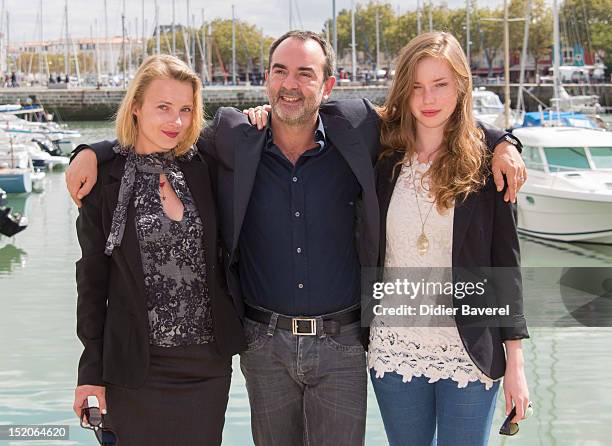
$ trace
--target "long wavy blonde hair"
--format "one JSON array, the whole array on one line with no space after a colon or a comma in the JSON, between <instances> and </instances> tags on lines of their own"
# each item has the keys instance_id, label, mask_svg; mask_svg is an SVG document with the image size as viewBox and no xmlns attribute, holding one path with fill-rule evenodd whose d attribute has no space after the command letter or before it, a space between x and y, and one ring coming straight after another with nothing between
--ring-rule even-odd
<instances>
[{"instance_id":1,"label":"long wavy blonde hair","mask_svg":"<svg viewBox=\"0 0 612 446\"><path fill-rule=\"evenodd\" d=\"M488 152L485 145L483 132L476 126L472 108L472 78L468 63L460 44L451 34L443 32L423 33L410 41L402 50L398 58L395 78L384 105L378 109L382 121L381 132L382 158L398 150L406 152L403 160L398 164L409 163L415 153L416 131L416 120L410 109L410 101L414 86L417 66L420 61L428 57L438 58L446 61L454 73L458 93L457 104L444 129L443 143L424 178L428 177L430 193L434 198L439 211L451 208L455 199L464 199L470 194L481 188L485 183L488 163Z\"/></svg>"},{"instance_id":2,"label":"long wavy blonde hair","mask_svg":"<svg viewBox=\"0 0 612 446\"><path fill-rule=\"evenodd\" d=\"M133 147L137 140L138 130L136 118L133 112L134 105L141 105L147 88L154 79L170 79L190 83L193 91L193 102L192 121L183 140L179 142L173 150L176 155L181 155L187 152L192 145L196 143L204 124L204 115L202 95L202 84L196 73L188 67L186 63L176 57L168 55L153 55L146 58L140 66L131 82L118 110L115 120L115 125L118 142L124 147Z\"/></svg>"}]
</instances>

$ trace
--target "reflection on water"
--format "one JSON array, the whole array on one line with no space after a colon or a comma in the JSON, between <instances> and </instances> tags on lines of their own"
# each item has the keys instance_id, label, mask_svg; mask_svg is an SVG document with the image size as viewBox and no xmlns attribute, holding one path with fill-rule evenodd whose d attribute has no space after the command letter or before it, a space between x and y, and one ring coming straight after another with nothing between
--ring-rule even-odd
<instances>
[{"instance_id":1,"label":"reflection on water","mask_svg":"<svg viewBox=\"0 0 612 446\"><path fill-rule=\"evenodd\" d=\"M25 257L27 253L23 250L11 244L7 244L7 245L0 247L0 277L4 274L12 272L14 268L21 266L25 266Z\"/></svg>"},{"instance_id":2,"label":"reflection on water","mask_svg":"<svg viewBox=\"0 0 612 446\"><path fill-rule=\"evenodd\" d=\"M13 214L18 213L22 215L28 216L30 212L30 203L32 195L28 194L9 194L7 198L6 206L10 208Z\"/></svg>"},{"instance_id":3,"label":"reflection on water","mask_svg":"<svg viewBox=\"0 0 612 446\"><path fill-rule=\"evenodd\" d=\"M612 266L612 245L603 245L579 243L569 243L552 241L521 235L520 239L522 266L604 266L608 265Z\"/></svg>"},{"instance_id":4,"label":"reflection on water","mask_svg":"<svg viewBox=\"0 0 612 446\"><path fill-rule=\"evenodd\" d=\"M30 227L12 239L0 238L0 424L42 423L71 425L71 440L52 444L95 445L91 432L80 429L71 408L76 375L76 367L81 348L75 334L75 299L74 262L80 256L74 226L77 212L64 189L62 173L50 173L43 193L31 195L20 204L30 221ZM610 445L609 428L612 423L612 382L609 378L612 362L609 347L612 330L583 328L559 329L534 328L524 347L531 396L535 403L535 416L521 425L521 431L516 438L501 437L496 433L503 420L504 394L500 395L491 436L491 445ZM521 243L524 266L612 266L612 247L557 243L522 237ZM225 446L250 446L249 409L244 383L236 357L224 438ZM370 388L367 427L367 445L386 445L384 431L373 393ZM112 137L112 127L107 124L82 124L85 141ZM24 445L45 443L25 442Z\"/></svg>"}]
</instances>

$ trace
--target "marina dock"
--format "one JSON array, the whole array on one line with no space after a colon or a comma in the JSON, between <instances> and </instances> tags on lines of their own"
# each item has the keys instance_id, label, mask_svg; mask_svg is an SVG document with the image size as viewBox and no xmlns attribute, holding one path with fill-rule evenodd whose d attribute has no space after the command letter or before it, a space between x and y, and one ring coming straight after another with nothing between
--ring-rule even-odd
<instances>
[{"instance_id":1,"label":"marina dock","mask_svg":"<svg viewBox=\"0 0 612 446\"><path fill-rule=\"evenodd\" d=\"M8 88L0 89L0 104L13 104L31 98L43 104L48 111L58 114L64 120L103 120L110 119L116 111L125 92L123 88L82 88L52 89L42 88ZM209 116L213 115L217 108L223 106L232 106L243 108L268 102L264 86L206 86L203 91L203 99ZM388 86L339 86L334 88L331 99L366 98L376 104L383 104L388 91ZM593 84L589 86L578 84L563 84L569 94L597 94L603 107L612 110L612 84ZM554 93L552 84L525 84L524 88L545 103L549 103ZM525 94L526 111L537 111L538 104L531 95ZM499 95L503 102L503 85L486 85L487 89ZM511 102L516 105L517 84L511 84Z\"/></svg>"}]
</instances>

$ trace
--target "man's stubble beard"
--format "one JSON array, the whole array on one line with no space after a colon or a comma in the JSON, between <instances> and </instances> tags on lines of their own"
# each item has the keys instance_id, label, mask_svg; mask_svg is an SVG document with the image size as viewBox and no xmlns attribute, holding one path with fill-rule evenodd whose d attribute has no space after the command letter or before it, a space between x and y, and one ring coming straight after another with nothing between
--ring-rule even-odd
<instances>
[{"instance_id":1,"label":"man's stubble beard","mask_svg":"<svg viewBox=\"0 0 612 446\"><path fill-rule=\"evenodd\" d=\"M305 97L302 109L302 113L294 117L290 117L279 113L281 107L276 105L281 100L280 98L281 94L279 93L274 100L270 100L273 116L281 122L289 126L298 127L311 124L318 111L322 101L322 90L318 100L314 98L311 104ZM268 98L272 99L271 91L267 90Z\"/></svg>"}]
</instances>

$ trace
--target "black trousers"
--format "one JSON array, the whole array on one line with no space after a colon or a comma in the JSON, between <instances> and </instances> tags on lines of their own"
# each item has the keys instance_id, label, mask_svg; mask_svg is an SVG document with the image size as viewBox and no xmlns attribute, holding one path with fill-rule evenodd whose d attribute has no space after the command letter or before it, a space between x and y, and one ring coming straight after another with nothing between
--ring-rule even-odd
<instances>
[{"instance_id":1,"label":"black trousers","mask_svg":"<svg viewBox=\"0 0 612 446\"><path fill-rule=\"evenodd\" d=\"M132 389L110 384L106 388L107 409L108 413L105 417L106 426L112 429L118 435L118 446L221 446L223 428L231 378L231 357L220 357L211 344L169 348L150 346L150 363L149 374L145 385L137 389Z\"/></svg>"}]
</instances>

